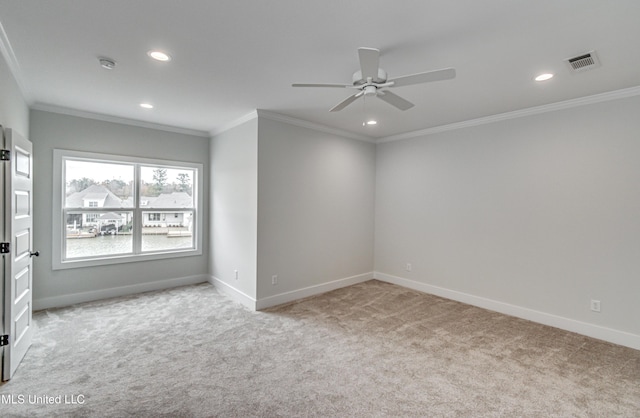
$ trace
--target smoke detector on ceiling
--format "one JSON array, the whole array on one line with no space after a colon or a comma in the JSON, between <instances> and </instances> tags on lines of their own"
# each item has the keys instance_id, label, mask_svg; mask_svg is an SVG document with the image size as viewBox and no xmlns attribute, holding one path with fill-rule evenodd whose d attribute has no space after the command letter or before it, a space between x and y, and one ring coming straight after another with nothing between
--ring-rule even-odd
<instances>
[{"instance_id":1,"label":"smoke detector on ceiling","mask_svg":"<svg viewBox=\"0 0 640 418\"><path fill-rule=\"evenodd\" d=\"M599 67L601 65L597 55L595 51L590 51L574 57L565 59L565 61L569 67L571 72L574 73L582 72L588 70Z\"/></svg>"},{"instance_id":2,"label":"smoke detector on ceiling","mask_svg":"<svg viewBox=\"0 0 640 418\"><path fill-rule=\"evenodd\" d=\"M110 70L114 69L116 65L115 61L109 58L103 57L99 57L98 59L100 64L102 68L109 70Z\"/></svg>"}]
</instances>

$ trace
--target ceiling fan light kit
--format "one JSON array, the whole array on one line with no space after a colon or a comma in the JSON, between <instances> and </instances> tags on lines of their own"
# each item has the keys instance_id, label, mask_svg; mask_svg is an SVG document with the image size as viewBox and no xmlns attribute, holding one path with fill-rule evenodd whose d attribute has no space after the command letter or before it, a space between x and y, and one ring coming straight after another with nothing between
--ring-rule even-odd
<instances>
[{"instance_id":1,"label":"ceiling fan light kit","mask_svg":"<svg viewBox=\"0 0 640 418\"><path fill-rule=\"evenodd\" d=\"M362 47L357 49L361 69L352 75L352 84L298 83L291 84L295 87L318 87L341 88L351 88L359 90L331 108L330 112L340 111L360 97L377 97L402 111L412 108L414 104L388 90L389 88L405 86L450 79L454 78L456 74L455 69L447 68L402 76L389 80L386 72L379 67L379 60L380 50L373 48Z\"/></svg>"}]
</instances>

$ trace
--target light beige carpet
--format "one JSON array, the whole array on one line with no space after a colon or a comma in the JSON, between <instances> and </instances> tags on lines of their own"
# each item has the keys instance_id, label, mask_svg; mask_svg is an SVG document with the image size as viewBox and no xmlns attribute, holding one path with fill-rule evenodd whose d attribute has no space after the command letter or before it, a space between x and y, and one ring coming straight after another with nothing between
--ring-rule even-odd
<instances>
[{"instance_id":1,"label":"light beige carpet","mask_svg":"<svg viewBox=\"0 0 640 418\"><path fill-rule=\"evenodd\" d=\"M640 417L640 352L381 282L371 281L262 312L252 312L218 294L212 286L204 284L40 312L33 315L39 328L34 343L14 379L0 387L0 416L223 417L451 417L590 417Z\"/></svg>"}]
</instances>

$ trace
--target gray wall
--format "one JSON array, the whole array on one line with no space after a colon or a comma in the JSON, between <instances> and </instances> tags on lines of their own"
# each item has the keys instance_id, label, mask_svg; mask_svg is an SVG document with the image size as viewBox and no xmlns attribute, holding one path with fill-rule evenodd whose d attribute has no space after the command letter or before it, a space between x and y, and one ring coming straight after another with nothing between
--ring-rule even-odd
<instances>
[{"instance_id":1,"label":"gray wall","mask_svg":"<svg viewBox=\"0 0 640 418\"><path fill-rule=\"evenodd\" d=\"M212 276L255 301L256 297L257 245L257 200L258 190L257 186L258 120L254 119L211 138L211 154L210 158L211 174L211 223L210 272ZM235 279L234 270L238 270L238 280Z\"/></svg>"},{"instance_id":2,"label":"gray wall","mask_svg":"<svg viewBox=\"0 0 640 418\"><path fill-rule=\"evenodd\" d=\"M371 274L373 263L373 244L375 173L375 144L342 137L261 117L259 121L258 168L258 298L261 299L363 274ZM278 284L273 287L271 280L273 275L278 275Z\"/></svg>"},{"instance_id":3,"label":"gray wall","mask_svg":"<svg viewBox=\"0 0 640 418\"><path fill-rule=\"evenodd\" d=\"M380 144L377 149L376 226L375 271L421 283L632 334L640 335L640 167L640 97L636 96L407 140ZM602 313L590 312L590 299L601 300ZM412 263L412 272L406 271L406 263Z\"/></svg>"},{"instance_id":4,"label":"gray wall","mask_svg":"<svg viewBox=\"0 0 640 418\"><path fill-rule=\"evenodd\" d=\"M262 308L347 284L354 280L363 280L372 277L375 174L375 145L289 124L260 116L213 137L211 144L211 224L210 273L215 285L251 308ZM272 285L272 275L278 275L278 285ZM238 269L238 280L233 274Z\"/></svg>"},{"instance_id":5,"label":"gray wall","mask_svg":"<svg viewBox=\"0 0 640 418\"><path fill-rule=\"evenodd\" d=\"M34 263L34 306L39 307L54 306L80 301L161 288L188 282L207 281L208 254L206 250L199 256L94 267L59 270L52 270L51 250L52 244L52 183L60 179L52 179L53 165L53 148L63 149L201 163L205 166L204 185L203 242L208 243L208 167L209 139L157 130L41 111L32 110L30 121L31 142L33 142L36 167L34 171L34 247L42 253Z\"/></svg>"}]
</instances>

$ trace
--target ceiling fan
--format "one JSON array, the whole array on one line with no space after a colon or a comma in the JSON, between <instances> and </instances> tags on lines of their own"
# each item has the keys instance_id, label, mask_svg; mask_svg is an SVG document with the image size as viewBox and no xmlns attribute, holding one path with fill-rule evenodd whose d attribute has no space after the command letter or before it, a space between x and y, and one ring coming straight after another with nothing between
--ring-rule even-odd
<instances>
[{"instance_id":1,"label":"ceiling fan","mask_svg":"<svg viewBox=\"0 0 640 418\"><path fill-rule=\"evenodd\" d=\"M403 111L412 108L414 104L388 90L390 88L450 79L454 78L456 73L454 68L447 68L387 79L387 72L379 67L379 60L380 50L373 48L360 47L358 51L360 70L353 73L352 84L321 84L297 83L291 85L295 87L319 87L342 88L351 88L359 91L345 99L332 108L330 112L340 111L362 96L368 97L370 96L377 97Z\"/></svg>"}]
</instances>

